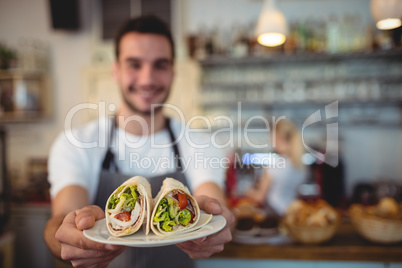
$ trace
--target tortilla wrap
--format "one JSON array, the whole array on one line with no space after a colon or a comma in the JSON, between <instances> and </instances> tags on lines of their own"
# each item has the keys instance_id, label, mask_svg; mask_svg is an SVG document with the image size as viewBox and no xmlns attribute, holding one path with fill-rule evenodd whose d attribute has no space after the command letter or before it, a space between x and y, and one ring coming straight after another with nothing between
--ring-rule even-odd
<instances>
[{"instance_id":1,"label":"tortilla wrap","mask_svg":"<svg viewBox=\"0 0 402 268\"><path fill-rule=\"evenodd\" d=\"M144 177L136 176L127 180L112 193L106 202L105 213L107 229L112 236L120 237L130 235L138 231L145 221L146 226L145 230L146 236L149 232L149 222L152 205L151 187L148 181ZM135 194L131 193L134 189Z\"/></svg>"},{"instance_id":2,"label":"tortilla wrap","mask_svg":"<svg viewBox=\"0 0 402 268\"><path fill-rule=\"evenodd\" d=\"M163 181L163 185L154 200L154 206L150 221L151 229L156 235L165 236L180 234L192 231L205 225L212 219L212 215L203 213L201 218L201 212L198 204L194 197L190 193L189 189L180 182L172 178L167 178ZM185 208L180 209L180 204L178 196L180 194L185 196L187 200L187 204ZM191 220L185 216L190 217L191 213ZM172 209L173 206L176 209Z\"/></svg>"}]
</instances>

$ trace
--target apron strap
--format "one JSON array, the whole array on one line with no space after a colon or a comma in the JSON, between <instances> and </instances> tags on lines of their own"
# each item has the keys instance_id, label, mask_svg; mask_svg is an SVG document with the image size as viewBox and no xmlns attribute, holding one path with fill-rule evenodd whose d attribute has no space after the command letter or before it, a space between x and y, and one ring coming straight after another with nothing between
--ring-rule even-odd
<instances>
[{"instance_id":1,"label":"apron strap","mask_svg":"<svg viewBox=\"0 0 402 268\"><path fill-rule=\"evenodd\" d=\"M108 147L106 154L102 163L102 170L114 171L114 172L118 173L119 171L119 169L116 163L115 162L115 158L114 154L111 150L110 143L111 145L114 135L114 134L116 127L117 121L116 123L116 118L114 117L112 122L109 136Z\"/></svg>"},{"instance_id":2,"label":"apron strap","mask_svg":"<svg viewBox=\"0 0 402 268\"><path fill-rule=\"evenodd\" d=\"M166 127L169 133L170 139L172 143L173 150L175 157L177 170L183 172L183 165L181 164L181 160L179 148L177 145L177 143L171 127L170 126L170 118L168 117L166 117Z\"/></svg>"}]
</instances>

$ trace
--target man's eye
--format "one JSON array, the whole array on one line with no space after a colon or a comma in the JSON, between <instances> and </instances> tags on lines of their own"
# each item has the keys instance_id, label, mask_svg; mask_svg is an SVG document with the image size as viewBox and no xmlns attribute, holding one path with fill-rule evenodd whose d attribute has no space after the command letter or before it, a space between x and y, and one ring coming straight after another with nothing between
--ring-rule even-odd
<instances>
[{"instance_id":1,"label":"man's eye","mask_svg":"<svg viewBox=\"0 0 402 268\"><path fill-rule=\"evenodd\" d=\"M140 69L141 67L142 66L138 63L130 63L129 66L131 69Z\"/></svg>"},{"instance_id":2,"label":"man's eye","mask_svg":"<svg viewBox=\"0 0 402 268\"><path fill-rule=\"evenodd\" d=\"M169 64L167 63L159 63L155 64L155 69L158 70L167 70L169 68Z\"/></svg>"}]
</instances>

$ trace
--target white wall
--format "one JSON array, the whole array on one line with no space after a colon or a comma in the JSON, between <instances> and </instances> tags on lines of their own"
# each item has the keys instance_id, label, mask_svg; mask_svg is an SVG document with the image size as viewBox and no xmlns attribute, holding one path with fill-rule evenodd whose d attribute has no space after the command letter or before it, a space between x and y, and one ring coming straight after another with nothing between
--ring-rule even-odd
<instances>
[{"instance_id":1,"label":"white wall","mask_svg":"<svg viewBox=\"0 0 402 268\"><path fill-rule=\"evenodd\" d=\"M0 5L0 41L12 46L17 44L23 38L45 41L49 44L51 55L51 74L53 86L54 111L53 118L44 122L16 124L9 124L5 126L8 131L8 161L13 173L24 176L28 159L32 157L46 157L52 142L63 127L64 121L64 116L71 107L82 101L81 78L81 71L84 65L88 65L91 57L91 37L90 33L91 13L94 1L90 0L80 1L81 7L81 29L75 33L57 30L52 30L50 12L47 0L1 0Z\"/></svg>"}]
</instances>

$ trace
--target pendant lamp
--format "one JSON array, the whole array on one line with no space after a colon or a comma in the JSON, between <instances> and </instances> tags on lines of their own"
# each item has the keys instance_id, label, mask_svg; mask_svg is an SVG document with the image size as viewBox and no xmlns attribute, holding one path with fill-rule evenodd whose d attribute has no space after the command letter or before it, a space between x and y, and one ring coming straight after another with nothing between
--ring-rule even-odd
<instances>
[{"instance_id":1,"label":"pendant lamp","mask_svg":"<svg viewBox=\"0 0 402 268\"><path fill-rule=\"evenodd\" d=\"M283 14L276 7L274 0L265 0L263 7L258 20L255 32L256 37L258 42L262 45L272 47L280 45L285 42L288 31L286 20Z\"/></svg>"},{"instance_id":2,"label":"pendant lamp","mask_svg":"<svg viewBox=\"0 0 402 268\"><path fill-rule=\"evenodd\" d=\"M371 12L376 22L377 29L386 30L393 29L401 26L402 10L402 0L371 0Z\"/></svg>"}]
</instances>

